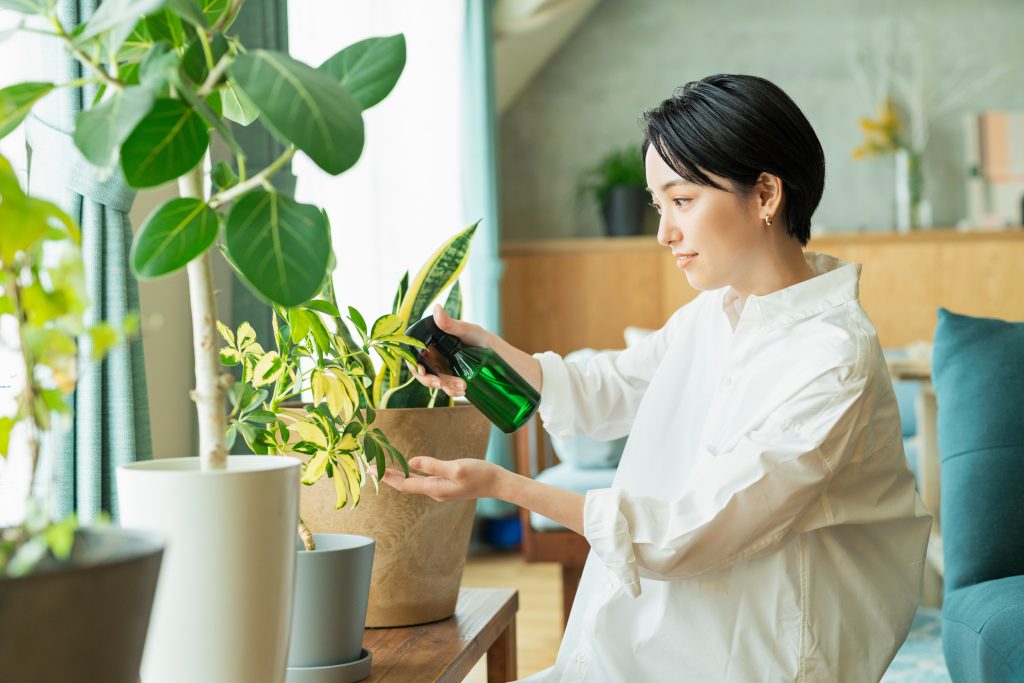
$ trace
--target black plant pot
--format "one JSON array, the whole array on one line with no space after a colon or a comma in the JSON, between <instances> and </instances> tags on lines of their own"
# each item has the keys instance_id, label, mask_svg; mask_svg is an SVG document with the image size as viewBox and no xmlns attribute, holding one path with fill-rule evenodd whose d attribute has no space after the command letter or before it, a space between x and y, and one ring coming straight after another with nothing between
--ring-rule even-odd
<instances>
[{"instance_id":1,"label":"black plant pot","mask_svg":"<svg viewBox=\"0 0 1024 683\"><path fill-rule=\"evenodd\" d=\"M608 236L628 236L641 234L643 229L645 207L647 203L647 194L642 188L627 186L616 186L611 189L602 207L603 216Z\"/></svg>"},{"instance_id":2,"label":"black plant pot","mask_svg":"<svg viewBox=\"0 0 1024 683\"><path fill-rule=\"evenodd\" d=\"M137 683L163 551L163 543L156 535L112 527L77 530L70 561L40 567L28 576L0 580L0 678L6 681L102 681L106 683Z\"/></svg>"},{"instance_id":3,"label":"black plant pot","mask_svg":"<svg viewBox=\"0 0 1024 683\"><path fill-rule=\"evenodd\" d=\"M372 657L370 652L362 648L368 604L375 544L373 538L347 534L314 534L316 551L299 550L296 569L296 582L286 683L353 683L369 676Z\"/></svg>"}]
</instances>

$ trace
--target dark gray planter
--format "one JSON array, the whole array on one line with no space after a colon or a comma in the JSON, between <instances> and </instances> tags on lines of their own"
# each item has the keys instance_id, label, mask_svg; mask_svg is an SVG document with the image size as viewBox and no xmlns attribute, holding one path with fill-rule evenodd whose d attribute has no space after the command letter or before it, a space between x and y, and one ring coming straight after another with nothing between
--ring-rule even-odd
<instances>
[{"instance_id":1,"label":"dark gray planter","mask_svg":"<svg viewBox=\"0 0 1024 683\"><path fill-rule=\"evenodd\" d=\"M300 550L297 557L296 582L287 678L288 683L350 683L361 680L370 674L371 654L362 648L369 595L375 544L373 538L347 534L313 534L317 549L311 552Z\"/></svg>"},{"instance_id":2,"label":"dark gray planter","mask_svg":"<svg viewBox=\"0 0 1024 683\"><path fill-rule=\"evenodd\" d=\"M644 220L645 208L647 204L647 193L641 188L629 186L616 186L611 189L602 207L606 229L609 236L623 236L638 235L642 233Z\"/></svg>"},{"instance_id":3,"label":"dark gray planter","mask_svg":"<svg viewBox=\"0 0 1024 683\"><path fill-rule=\"evenodd\" d=\"M55 681L102 681L106 683L137 683L163 551L163 542L154 534L111 528L78 530L69 562L41 567L32 575L11 579L0 579L0 678L13 683Z\"/></svg>"}]
</instances>

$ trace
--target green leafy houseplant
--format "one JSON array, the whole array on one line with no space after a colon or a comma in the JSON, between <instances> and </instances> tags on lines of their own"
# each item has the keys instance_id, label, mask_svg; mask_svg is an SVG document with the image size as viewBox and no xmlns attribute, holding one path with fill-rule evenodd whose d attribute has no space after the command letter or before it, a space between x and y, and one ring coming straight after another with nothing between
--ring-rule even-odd
<instances>
[{"instance_id":1,"label":"green leafy houseplant","mask_svg":"<svg viewBox=\"0 0 1024 683\"><path fill-rule=\"evenodd\" d=\"M38 100L56 88L98 83L98 97L76 118L73 139L81 154L105 176L120 170L131 187L146 188L177 180L181 195L155 208L135 237L130 264L138 276L152 279L187 267L193 327L196 385L193 395L199 418L199 453L203 469L224 469L227 462L227 402L220 374L210 248L218 244L243 281L261 297L282 308L296 307L319 293L328 271L332 243L326 217L318 207L300 203L271 186L270 179L300 150L331 175L338 175L356 164L364 143L362 111L377 104L393 89L405 65L405 43L403 35L367 39L345 48L315 68L274 50L247 50L229 30L244 2L237 0L108 0L82 25L70 28L59 23L54 0L0 0L0 7L40 16L87 71L88 77L62 84L31 82L0 89L0 137L17 127ZM285 145L285 151L264 169L247 169L244 152L234 137L232 125L261 125ZM213 166L213 193L204 190L203 163L209 153L211 136L219 137L233 157Z\"/></svg>"},{"instance_id":2,"label":"green leafy houseplant","mask_svg":"<svg viewBox=\"0 0 1024 683\"><path fill-rule=\"evenodd\" d=\"M599 207L604 206L614 188L622 186L643 189L646 185L646 175L642 160L634 146L610 151L594 165L585 169L581 176L577 188L577 201L594 200Z\"/></svg>"},{"instance_id":3,"label":"green leafy houseplant","mask_svg":"<svg viewBox=\"0 0 1024 683\"><path fill-rule=\"evenodd\" d=\"M438 405L439 390L402 396L415 382L402 360L415 364L417 360L403 345L422 348L422 343L401 333L422 314L443 291L449 290L444 309L454 317L461 317L461 289L457 280L467 261L469 245L476 229L476 223L445 242L422 267L410 286L408 272L402 279L390 313L381 316L369 327L358 310L348 307L348 319L358 335L358 342L339 310L332 285L325 286L324 297L290 308L274 307L274 350L265 351L248 322L233 331L221 323L217 324L225 345L220 352L222 364L241 367L241 379L229 389L232 406L227 429L229 446L240 436L255 453L298 453L308 456L301 481L311 486L327 475L334 483L337 508L359 505L361 487L370 479L376 491L388 457L408 471L406 460L380 429L372 426L376 409L385 408L399 396L407 407L433 407ZM305 415L289 406L308 389L314 401L305 407ZM300 534L307 550L316 549L311 533L300 523ZM374 371L373 353L381 360L380 371ZM446 395L441 405L450 406L453 400Z\"/></svg>"},{"instance_id":4,"label":"green leafy houseplant","mask_svg":"<svg viewBox=\"0 0 1024 683\"><path fill-rule=\"evenodd\" d=\"M42 504L30 498L39 463L41 434L56 427L55 421L70 411L66 400L75 389L78 338L88 337L92 358L99 359L133 329L134 322L127 323L127 329L116 329L104 321L87 326L82 320L89 304L83 296L83 274L79 231L71 219L54 204L25 195L8 161L0 155L0 319L12 320L15 333L12 345L20 360L19 374L24 378L13 412L0 415L0 458L9 455L12 432L19 428L30 458L28 495L30 504L24 522L0 531L0 576L20 576L28 573L50 552L58 561L69 557L77 524L75 514L58 521L52 520Z\"/></svg>"}]
</instances>

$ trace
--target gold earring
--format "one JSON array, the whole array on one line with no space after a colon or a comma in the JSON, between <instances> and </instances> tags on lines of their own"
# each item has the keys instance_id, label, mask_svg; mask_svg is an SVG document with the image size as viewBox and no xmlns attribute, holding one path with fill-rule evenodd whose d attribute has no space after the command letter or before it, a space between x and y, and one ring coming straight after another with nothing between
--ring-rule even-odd
<instances>
[{"instance_id":1,"label":"gold earring","mask_svg":"<svg viewBox=\"0 0 1024 683\"><path fill-rule=\"evenodd\" d=\"M764 217L764 221L765 221L767 227L771 227L772 223L772 218L770 214Z\"/></svg>"}]
</instances>

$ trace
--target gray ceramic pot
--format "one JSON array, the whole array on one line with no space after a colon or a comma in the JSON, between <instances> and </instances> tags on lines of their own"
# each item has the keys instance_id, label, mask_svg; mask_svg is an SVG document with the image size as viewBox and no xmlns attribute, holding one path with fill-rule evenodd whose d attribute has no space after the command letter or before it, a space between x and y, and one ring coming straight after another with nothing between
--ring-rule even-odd
<instances>
[{"instance_id":1,"label":"gray ceramic pot","mask_svg":"<svg viewBox=\"0 0 1024 683\"><path fill-rule=\"evenodd\" d=\"M296 582L287 678L289 683L303 683L317 681L357 681L369 675L370 654L362 648L375 546L373 539L364 536L344 534L313 534L317 548L314 552L299 550L296 571Z\"/></svg>"},{"instance_id":2,"label":"gray ceramic pot","mask_svg":"<svg viewBox=\"0 0 1024 683\"><path fill-rule=\"evenodd\" d=\"M78 530L70 561L41 567L28 576L0 581L0 679L12 681L100 681L112 683L137 683L163 551L163 542L153 534L112 528Z\"/></svg>"}]
</instances>

